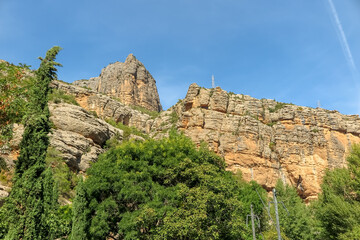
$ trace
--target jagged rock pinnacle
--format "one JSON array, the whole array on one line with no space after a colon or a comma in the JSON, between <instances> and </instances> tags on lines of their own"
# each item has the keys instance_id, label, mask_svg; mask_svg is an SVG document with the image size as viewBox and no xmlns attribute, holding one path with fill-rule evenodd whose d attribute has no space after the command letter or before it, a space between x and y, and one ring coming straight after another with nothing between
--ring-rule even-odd
<instances>
[{"instance_id":1,"label":"jagged rock pinnacle","mask_svg":"<svg viewBox=\"0 0 360 240\"><path fill-rule=\"evenodd\" d=\"M102 70L100 76L86 80L81 80L73 82L74 85L78 85L83 87L87 87L99 92L118 98L123 104L140 106L152 111L161 111L162 109L156 85L156 81L145 67L133 54L129 54L124 63L120 62L117 62L110 64Z\"/></svg>"}]
</instances>

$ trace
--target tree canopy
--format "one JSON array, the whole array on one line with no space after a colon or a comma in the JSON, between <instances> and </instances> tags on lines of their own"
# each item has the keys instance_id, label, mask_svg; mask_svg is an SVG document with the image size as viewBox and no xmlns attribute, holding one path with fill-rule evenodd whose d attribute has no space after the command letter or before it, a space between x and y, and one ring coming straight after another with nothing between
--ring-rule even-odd
<instances>
[{"instance_id":1,"label":"tree canopy","mask_svg":"<svg viewBox=\"0 0 360 240\"><path fill-rule=\"evenodd\" d=\"M111 149L99 158L88 171L88 179L79 185L74 204L73 236L77 239L104 239L109 236L118 239L247 239L249 235L249 228L245 226L245 218L249 211L241 197L245 195L245 183L240 184L234 177L232 173L225 171L223 159L203 147L197 150L191 140L180 134L172 132L169 138L139 142L130 141Z\"/></svg>"}]
</instances>

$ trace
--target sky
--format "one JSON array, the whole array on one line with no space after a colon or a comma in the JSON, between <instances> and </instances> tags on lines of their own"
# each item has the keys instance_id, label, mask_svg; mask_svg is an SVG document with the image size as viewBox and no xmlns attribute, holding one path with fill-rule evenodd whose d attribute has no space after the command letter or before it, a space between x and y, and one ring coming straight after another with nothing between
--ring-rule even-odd
<instances>
[{"instance_id":1,"label":"sky","mask_svg":"<svg viewBox=\"0 0 360 240\"><path fill-rule=\"evenodd\" d=\"M211 88L211 75L215 76L215 84L225 90L258 98L266 98L302 106L315 107L319 106L346 114L360 114L360 0L304 0L300 1L278 0L133 0L85 0L0 0L0 58L15 64L24 63L36 69L40 62L37 58L44 55L49 48L56 45L63 48L56 60L64 66L58 69L58 78L67 82L99 76L102 68L113 62L125 60L128 54L133 53L145 66L156 80L161 102L165 110L184 97L190 84L195 82L200 86Z\"/></svg>"}]
</instances>

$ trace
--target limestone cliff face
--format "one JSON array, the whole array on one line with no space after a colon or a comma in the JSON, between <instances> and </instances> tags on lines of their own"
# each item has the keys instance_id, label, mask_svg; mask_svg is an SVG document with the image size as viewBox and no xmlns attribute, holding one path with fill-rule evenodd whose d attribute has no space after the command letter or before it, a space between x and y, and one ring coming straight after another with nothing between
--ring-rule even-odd
<instances>
[{"instance_id":1,"label":"limestone cliff face","mask_svg":"<svg viewBox=\"0 0 360 240\"><path fill-rule=\"evenodd\" d=\"M130 54L126 59L124 63L120 62L116 62L105 67L102 71L99 77L92 78L88 80L81 80L73 82L73 84L78 86L87 87L91 89L117 98L123 103L127 105L134 105L143 107L149 110L158 112L162 110L162 106L161 106L155 80L140 61L136 59L134 55Z\"/></svg>"},{"instance_id":2,"label":"limestone cliff face","mask_svg":"<svg viewBox=\"0 0 360 240\"><path fill-rule=\"evenodd\" d=\"M61 156L66 162L70 168L76 171L85 171L89 167L91 163L97 161L98 155L104 152L103 146L107 140L116 135L116 136L120 141L123 135L123 131L119 129L115 128L104 121L95 117L83 108L74 105L63 103L56 104L54 103L49 103L49 108L51 115L50 119L54 126L49 135L50 137L50 145L61 152ZM8 168L12 169L19 154L19 147L24 129L23 125L15 124L13 130L13 137L8 147L7 145L0 147L0 155L5 161Z\"/></svg>"},{"instance_id":3,"label":"limestone cliff face","mask_svg":"<svg viewBox=\"0 0 360 240\"><path fill-rule=\"evenodd\" d=\"M228 170L235 172L241 170L245 179L254 180L269 190L274 187L278 178L298 188L299 194L308 200L316 198L321 189L320 185L326 169L331 169L346 166L346 156L351 149L351 145L360 142L360 118L356 115L343 115L337 112L318 108L316 109L280 103L273 100L264 99L260 100L244 95L229 93L219 88L211 89L202 88L192 83L184 100L169 110L169 114L162 114L162 116L169 116L171 111L176 112L179 117L177 127L198 144L202 141L206 141L215 152L224 157ZM153 124L153 130L157 127L164 126L168 119L159 117Z\"/></svg>"},{"instance_id":4,"label":"limestone cliff face","mask_svg":"<svg viewBox=\"0 0 360 240\"><path fill-rule=\"evenodd\" d=\"M133 126L155 138L159 138L165 135L168 129L175 127L183 132L199 145L201 141L206 141L215 152L224 157L228 170L235 172L241 170L245 179L250 180L255 180L270 191L279 179L298 188L298 192L304 198L309 200L316 198L321 189L320 186L326 169L331 169L346 166L346 157L354 143L360 143L360 120L358 116L352 115L343 115L337 112L318 108L317 109L281 103L268 99L259 100L246 95L229 93L219 88L211 89L202 88L195 84L191 84L185 99L180 102L154 119L148 115L123 104L112 98L84 88L59 82L55 82L53 87L57 88L75 96L78 102L84 109L97 112L98 116L105 119L112 118L126 125Z\"/></svg>"},{"instance_id":5,"label":"limestone cliff face","mask_svg":"<svg viewBox=\"0 0 360 240\"><path fill-rule=\"evenodd\" d=\"M120 102L118 100L108 96L98 93L95 91L74 85L65 83L59 81L55 81L51 84L53 88L58 89L68 94L75 96L76 100L82 108L88 111L94 111L100 118L105 119L113 119L117 122L119 122L132 127L135 127L145 133L149 133L152 125L153 120L152 117Z\"/></svg>"}]
</instances>

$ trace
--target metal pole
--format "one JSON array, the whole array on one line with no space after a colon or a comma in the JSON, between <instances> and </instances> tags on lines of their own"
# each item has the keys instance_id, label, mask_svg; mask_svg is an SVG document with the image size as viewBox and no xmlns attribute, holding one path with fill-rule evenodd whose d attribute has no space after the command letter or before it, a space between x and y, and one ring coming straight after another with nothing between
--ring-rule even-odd
<instances>
[{"instance_id":1,"label":"metal pole","mask_svg":"<svg viewBox=\"0 0 360 240\"><path fill-rule=\"evenodd\" d=\"M253 240L256 240L255 226L254 219L253 205L251 203L251 218L252 228L253 236Z\"/></svg>"},{"instance_id":2,"label":"metal pole","mask_svg":"<svg viewBox=\"0 0 360 240\"><path fill-rule=\"evenodd\" d=\"M274 187L273 192L273 199L275 208L276 222L277 228L278 240L281 240L280 226L279 222L278 209L278 204L276 196L276 191Z\"/></svg>"}]
</instances>

